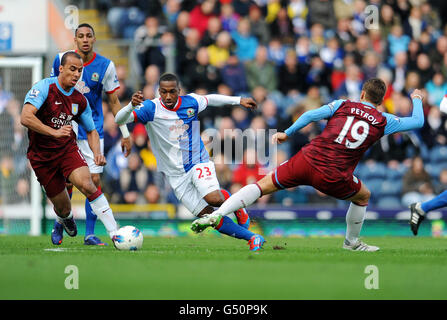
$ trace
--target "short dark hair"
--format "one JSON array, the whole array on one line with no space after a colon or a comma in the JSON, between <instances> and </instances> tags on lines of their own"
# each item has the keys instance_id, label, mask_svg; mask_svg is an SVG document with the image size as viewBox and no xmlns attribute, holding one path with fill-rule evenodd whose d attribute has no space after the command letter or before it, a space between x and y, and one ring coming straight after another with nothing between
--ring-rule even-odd
<instances>
[{"instance_id":1,"label":"short dark hair","mask_svg":"<svg viewBox=\"0 0 447 320\"><path fill-rule=\"evenodd\" d=\"M175 81L177 85L179 84L179 80L177 76L175 74L171 73L165 73L161 75L159 79L159 84L163 81Z\"/></svg>"},{"instance_id":2,"label":"short dark hair","mask_svg":"<svg viewBox=\"0 0 447 320\"><path fill-rule=\"evenodd\" d=\"M77 58L82 61L82 60L81 56L77 53L73 51L69 51L65 53L64 53L61 59L61 60L60 64L64 66L66 63L67 58L70 56L76 57Z\"/></svg>"},{"instance_id":3,"label":"short dark hair","mask_svg":"<svg viewBox=\"0 0 447 320\"><path fill-rule=\"evenodd\" d=\"M362 89L365 93L365 99L374 104L375 105L380 105L383 101L387 88L386 85L384 81L378 78L371 78L364 83Z\"/></svg>"},{"instance_id":4,"label":"short dark hair","mask_svg":"<svg viewBox=\"0 0 447 320\"><path fill-rule=\"evenodd\" d=\"M94 36L95 34L95 32L93 28L90 24L86 23L83 23L79 25L78 26L75 31L75 36L77 33L78 29L82 28L83 27L87 27L91 29Z\"/></svg>"}]
</instances>

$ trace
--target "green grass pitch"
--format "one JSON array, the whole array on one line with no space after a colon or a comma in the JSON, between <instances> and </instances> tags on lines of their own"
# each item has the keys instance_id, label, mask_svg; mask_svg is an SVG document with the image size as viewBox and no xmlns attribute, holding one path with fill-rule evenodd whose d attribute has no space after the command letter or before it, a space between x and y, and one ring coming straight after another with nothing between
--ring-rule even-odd
<instances>
[{"instance_id":1,"label":"green grass pitch","mask_svg":"<svg viewBox=\"0 0 447 320\"><path fill-rule=\"evenodd\" d=\"M279 299L283 300L308 299L447 299L447 238L409 237L405 238L391 237L365 238L365 242L380 246L382 250L376 253L352 252L341 249L343 238L268 238L264 249L258 254L249 252L245 241L224 237L203 236L168 238L145 238L142 250L135 252L116 251L113 246L103 247L83 246L81 236L74 238L65 237L61 247L52 246L49 236L35 237L2 235L0 239L0 299L161 299L166 300L227 299L231 300L248 299ZM77 266L79 278L79 288L70 290L65 287L66 278L72 273L64 273L68 265ZM378 289L365 289L365 280L370 274L364 271L369 264L378 267Z\"/></svg>"}]
</instances>

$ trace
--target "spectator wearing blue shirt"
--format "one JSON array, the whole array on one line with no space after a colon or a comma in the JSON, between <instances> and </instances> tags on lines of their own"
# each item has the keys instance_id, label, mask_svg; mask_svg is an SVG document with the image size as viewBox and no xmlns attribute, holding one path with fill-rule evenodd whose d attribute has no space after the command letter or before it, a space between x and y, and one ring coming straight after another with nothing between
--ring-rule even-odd
<instances>
[{"instance_id":1,"label":"spectator wearing blue shirt","mask_svg":"<svg viewBox=\"0 0 447 320\"><path fill-rule=\"evenodd\" d=\"M430 81L426 83L425 88L427 90L428 94L428 101L430 105L433 105L439 107L444 96L447 91L447 83L444 82L444 77L441 72L437 72Z\"/></svg>"},{"instance_id":2,"label":"spectator wearing blue shirt","mask_svg":"<svg viewBox=\"0 0 447 320\"><path fill-rule=\"evenodd\" d=\"M403 30L401 26L399 25L394 25L391 29L391 33L387 36L389 54L390 58L389 58L388 62L391 67L395 67L395 63L394 58L395 54L401 51L407 51L408 46L411 39L408 35L403 34Z\"/></svg>"},{"instance_id":3,"label":"spectator wearing blue shirt","mask_svg":"<svg viewBox=\"0 0 447 320\"><path fill-rule=\"evenodd\" d=\"M239 59L243 62L254 59L258 45L258 40L251 33L250 22L245 17L239 21L237 31L233 31L231 34L232 38L236 44L236 53Z\"/></svg>"}]
</instances>

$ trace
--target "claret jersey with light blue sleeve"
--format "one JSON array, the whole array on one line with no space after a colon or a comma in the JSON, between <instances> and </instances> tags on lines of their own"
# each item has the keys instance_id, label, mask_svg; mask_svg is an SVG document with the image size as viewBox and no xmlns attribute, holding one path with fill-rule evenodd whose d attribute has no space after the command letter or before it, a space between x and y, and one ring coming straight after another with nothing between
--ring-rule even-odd
<instances>
[{"instance_id":1,"label":"claret jersey with light blue sleeve","mask_svg":"<svg viewBox=\"0 0 447 320\"><path fill-rule=\"evenodd\" d=\"M351 175L366 150L383 136L397 132L421 128L424 122L422 103L421 99L413 99L413 112L411 117L400 117L387 113L378 111L372 104L365 102L355 102L348 100L336 100L317 109L306 112L289 128L284 132L289 136L314 121L329 119L322 133L301 149L306 160L314 167L328 175L336 171L345 176Z\"/></svg>"},{"instance_id":2,"label":"claret jersey with light blue sleeve","mask_svg":"<svg viewBox=\"0 0 447 320\"><path fill-rule=\"evenodd\" d=\"M90 107L88 101L80 92L73 88L68 91L63 90L56 77L44 79L36 83L27 94L23 104L29 104L33 106L37 109L36 116L42 123L54 129L58 129L65 125L70 125L75 121L79 122L88 132L95 130ZM29 141L28 158L33 160L52 159L69 150L77 150L76 137L73 131L71 135L67 137L57 138L41 134L32 130L28 130Z\"/></svg>"},{"instance_id":3,"label":"claret jersey with light blue sleeve","mask_svg":"<svg viewBox=\"0 0 447 320\"><path fill-rule=\"evenodd\" d=\"M133 111L135 122L140 122L144 124L151 142L151 146L157 161L157 170L163 172L169 176L180 176L187 172L196 164L209 162L209 155L200 136L200 123L198 119L198 114L206 108L208 104L207 98L196 94L190 94L183 96L179 96L177 103L173 109L166 108L160 99L146 100Z\"/></svg>"}]
</instances>

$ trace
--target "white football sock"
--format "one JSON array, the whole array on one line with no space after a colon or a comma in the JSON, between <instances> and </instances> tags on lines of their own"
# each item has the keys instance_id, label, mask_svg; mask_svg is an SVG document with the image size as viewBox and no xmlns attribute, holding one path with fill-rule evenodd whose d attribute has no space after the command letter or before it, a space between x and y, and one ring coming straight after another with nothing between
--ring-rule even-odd
<instances>
[{"instance_id":1,"label":"white football sock","mask_svg":"<svg viewBox=\"0 0 447 320\"><path fill-rule=\"evenodd\" d=\"M214 212L213 215L227 215L242 208L246 208L252 204L261 197L261 191L257 184L249 184L241 189L235 193L222 204L219 209Z\"/></svg>"},{"instance_id":2,"label":"white football sock","mask_svg":"<svg viewBox=\"0 0 447 320\"><path fill-rule=\"evenodd\" d=\"M347 212L346 219L347 226L346 235L346 239L351 243L355 243L358 239L363 223L366 212L366 206L359 206L351 202L351 203Z\"/></svg>"},{"instance_id":3,"label":"white football sock","mask_svg":"<svg viewBox=\"0 0 447 320\"><path fill-rule=\"evenodd\" d=\"M110 237L113 237L116 233L118 226L114 218L113 213L105 196L102 193L99 197L94 200L89 202L93 212L100 219L104 225Z\"/></svg>"}]
</instances>

